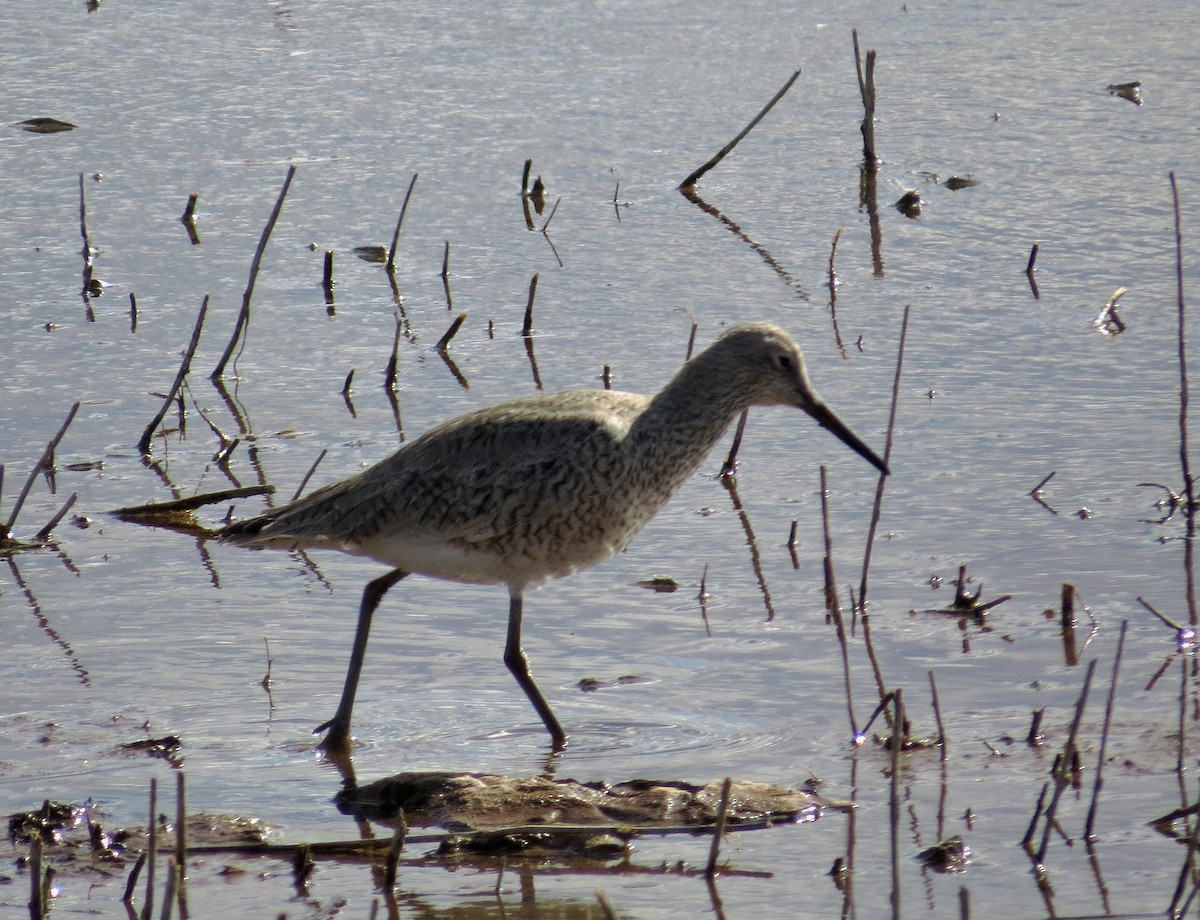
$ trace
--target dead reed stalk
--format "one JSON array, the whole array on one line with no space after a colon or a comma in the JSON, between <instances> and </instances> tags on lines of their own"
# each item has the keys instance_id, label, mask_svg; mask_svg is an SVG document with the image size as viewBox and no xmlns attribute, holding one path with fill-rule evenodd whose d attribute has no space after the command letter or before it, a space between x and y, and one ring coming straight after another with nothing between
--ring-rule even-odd
<instances>
[{"instance_id":1,"label":"dead reed stalk","mask_svg":"<svg viewBox=\"0 0 1200 920\"><path fill-rule=\"evenodd\" d=\"M413 190L419 174L414 172L406 192L389 250L386 269L389 274L394 273L396 255L401 229Z\"/></svg>"},{"instance_id":2,"label":"dead reed stalk","mask_svg":"<svg viewBox=\"0 0 1200 920\"><path fill-rule=\"evenodd\" d=\"M864 118L860 127L863 138L864 165L867 171L873 174L877 171L879 163L876 146L875 131L876 90L874 78L876 55L875 49L869 49L866 54L865 70L859 44L857 29L852 29L852 36L859 89L864 108Z\"/></svg>"},{"instance_id":3,"label":"dead reed stalk","mask_svg":"<svg viewBox=\"0 0 1200 920\"><path fill-rule=\"evenodd\" d=\"M73 405L60 428L47 444L42 454L31 470L15 502L12 510L0 536L0 543L10 538L18 516L27 498L38 475L45 469L49 469L53 462L54 453L78 411L80 404L77 400Z\"/></svg>"},{"instance_id":4,"label":"dead reed stalk","mask_svg":"<svg viewBox=\"0 0 1200 920\"><path fill-rule=\"evenodd\" d=\"M784 85L766 105L743 129L740 133L736 136L708 161L689 175L677 188L681 191L693 188L702 176L724 159L733 149L767 114L791 87L802 71L798 68Z\"/></svg>"},{"instance_id":5,"label":"dead reed stalk","mask_svg":"<svg viewBox=\"0 0 1200 920\"><path fill-rule=\"evenodd\" d=\"M144 456L150 455L150 445L156 431L165 416L190 370L190 366L199 341L209 302L209 295L204 296L190 340L186 349L175 379L158 412L145 429L137 445L140 453Z\"/></svg>"},{"instance_id":6,"label":"dead reed stalk","mask_svg":"<svg viewBox=\"0 0 1200 920\"><path fill-rule=\"evenodd\" d=\"M244 292L242 305L235 323L235 329L225 350L210 376L214 382L223 377L225 369L240 341L242 341L248 325L251 299L263 256L269 239L278 219L296 170L295 164L291 164L272 211L263 230L251 264L247 286Z\"/></svg>"},{"instance_id":7,"label":"dead reed stalk","mask_svg":"<svg viewBox=\"0 0 1200 920\"><path fill-rule=\"evenodd\" d=\"M889 466L893 444L899 394L910 309L910 305L905 304L898 346L896 366L883 460L885 466ZM876 532L881 514L883 495L887 478L886 474L880 474L877 484L874 503L866 541L859 593L859 606L865 615L867 596L869 569Z\"/></svg>"}]
</instances>

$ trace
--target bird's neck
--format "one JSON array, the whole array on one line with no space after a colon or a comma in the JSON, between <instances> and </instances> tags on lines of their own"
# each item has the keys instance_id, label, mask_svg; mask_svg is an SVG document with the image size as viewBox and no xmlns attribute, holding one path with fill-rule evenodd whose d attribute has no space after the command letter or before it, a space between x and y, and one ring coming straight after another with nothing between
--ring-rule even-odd
<instances>
[{"instance_id":1,"label":"bird's neck","mask_svg":"<svg viewBox=\"0 0 1200 920\"><path fill-rule=\"evenodd\" d=\"M683 367L663 390L653 398L631 428L630 434L635 450L645 452L647 461L660 469L667 468L674 470L674 489L695 471L746 405L737 398L736 388L713 374L717 369L699 367L692 361Z\"/></svg>"}]
</instances>

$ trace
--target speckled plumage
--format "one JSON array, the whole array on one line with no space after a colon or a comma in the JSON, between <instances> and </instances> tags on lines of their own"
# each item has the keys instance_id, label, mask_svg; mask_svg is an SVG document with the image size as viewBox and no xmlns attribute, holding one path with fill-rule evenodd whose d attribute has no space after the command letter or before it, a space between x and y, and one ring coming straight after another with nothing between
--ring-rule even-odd
<instances>
[{"instance_id":1,"label":"speckled plumage","mask_svg":"<svg viewBox=\"0 0 1200 920\"><path fill-rule=\"evenodd\" d=\"M654 397L602 390L571 391L529 397L469 413L434 428L366 471L221 531L222 540L255 547L302 548L327 547L381 561L396 570L372 583L364 597L355 652L361 660L372 610L389 586L410 572L463 582L505 584L510 594L509 646L504 657L560 747L566 738L529 675L519 643L522 592L590 566L623 549L702 462L738 414L753 405L791 405L804 410L885 473L887 468L816 396L808 382L800 350L787 332L766 323L736 325L692 360ZM357 664L353 659L341 708L328 726L327 747L347 746Z\"/></svg>"}]
</instances>

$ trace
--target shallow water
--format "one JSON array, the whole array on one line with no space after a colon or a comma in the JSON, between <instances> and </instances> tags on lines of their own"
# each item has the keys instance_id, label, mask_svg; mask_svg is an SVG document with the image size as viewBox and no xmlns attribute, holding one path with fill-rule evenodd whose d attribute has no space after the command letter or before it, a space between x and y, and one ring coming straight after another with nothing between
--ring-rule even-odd
<instances>
[{"instance_id":1,"label":"shallow water","mask_svg":"<svg viewBox=\"0 0 1200 920\"><path fill-rule=\"evenodd\" d=\"M537 374L546 390L597 385L607 364L619 389L653 391L683 360L693 316L702 345L736 319L774 320L798 335L818 389L865 440L882 449L903 307L911 310L892 465L870 572L871 634L888 687L901 687L918 735L935 733L926 672L935 671L948 740L945 780L934 752L905 756L900 840L903 913L957 916L963 887L975 912L1029 916L1165 909L1183 856L1144 822L1177 806L1178 662L1152 690L1142 689L1174 649L1174 637L1135 600L1186 619L1180 520L1157 527L1154 483L1179 484L1174 259L1169 172L1176 169L1184 206L1186 284L1196 289L1196 29L1190 6L928 4L898 9L648 4L510 4L503 14L359 4L108 4L97 9L17 3L0 40L6 123L49 114L79 125L65 134L0 131L1 456L5 518L22 480L76 399L83 403L58 452L57 495L38 482L14 530L29 539L73 491L89 526L59 525L57 548L17 553L0 571L0 677L10 690L0 713L0 804L10 813L51 798L98 801L113 824L143 821L149 777L171 789L169 765L120 753L121 742L180 735L192 809L259 815L287 841L355 836L330 801L341 780L313 751L310 730L335 707L360 590L379 566L338 556L252 553L114 519L111 509L173 497L134 446L174 376L205 293L211 308L193 371L186 436L156 441L155 454L182 495L230 486L210 460L218 444L198 411L231 436L239 426L206 378L229 337L258 239L290 162L299 169L263 262L235 391L266 478L290 496L322 448L330 449L312 484L346 475L450 415L536 390L519 329L534 272ZM850 747L840 649L823 616L819 464L828 464L837 580L857 587L875 480L868 466L795 412L755 410L740 455L738 487L761 565L759 582L742 521L716 476L725 444L624 555L527 598L525 643L540 683L573 738L555 773L587 780L658 776L705 782L727 774L794 785L819 776L829 796L857 799L858 816L736 836L727 850L736 866L774 874L719 882L728 915L831 914L845 902L826 874L837 855L854 855L853 909L876 914L889 906L888 754ZM409 579L388 596L376 626L355 712L359 779L421 768L533 774L545 767L545 733L502 666L503 591ZM1018 845L1071 719L1084 668L1064 665L1056 609L1063 581L1074 583L1098 624L1081 660L1099 662L1083 727L1084 788L1062 803L1062 826L1077 839L1087 810L1119 624L1130 621L1098 825L1098 882L1081 847L1054 842L1045 863L1055 893L1047 904ZM299 913L336 903L364 917L376 892L366 866L321 864L306 903L295 903L286 865L264 867L272 877L199 886L194 909ZM601 884L624 917L694 916L713 907L695 878L538 875L536 901L584 915ZM850 27L878 52L881 276L859 198L860 117ZM402 230L398 277L408 324L400 355L400 430L379 384L392 345L394 300L383 271L352 256L354 245L388 243L412 173L420 173ZM495 873L408 870L401 903L434 914L494 910ZM726 223L680 197L674 186L736 133L798 66L803 74L777 107L698 188ZM960 562L998 605L984 628L920 610L948 604ZM527 231L517 191L527 156L559 205L545 235ZM923 873L914 854L955 832L965 835L975 859L961 876ZM80 292L79 173L104 296L85 305ZM704 862L705 841L639 842L638 863ZM876 695L860 632L851 645L855 713L863 721ZM61 902L118 914L118 892L65 884ZM449 350L470 387L458 383L433 348L458 310L470 315ZM1092 322L1119 285L1125 333L1104 337ZM830 240L844 226L838 250L837 346L825 284ZM335 250L336 314L329 316L319 287L323 249ZM197 247L176 220L191 191L200 193ZM927 201L920 220L905 219L891 203L914 186ZM1108 95L1106 85L1142 79L1145 106ZM248 438L233 454L233 476L255 483ZM981 184L953 193L924 174L971 174ZM657 595L633 583L660 574L680 581L678 593ZM1035 300L1023 270L1033 241L1041 242ZM1019 744L1042 705L1046 746ZM453 313L438 277L448 239ZM642 679L583 694L579 680ZM1051 471L1045 509L1027 495ZM707 627L695 597L706 565ZM353 415L339 393L354 368ZM799 569L785 544L796 520ZM270 641L272 693L261 689ZM503 897L523 899L514 873ZM214 527L226 506L198 515Z\"/></svg>"}]
</instances>

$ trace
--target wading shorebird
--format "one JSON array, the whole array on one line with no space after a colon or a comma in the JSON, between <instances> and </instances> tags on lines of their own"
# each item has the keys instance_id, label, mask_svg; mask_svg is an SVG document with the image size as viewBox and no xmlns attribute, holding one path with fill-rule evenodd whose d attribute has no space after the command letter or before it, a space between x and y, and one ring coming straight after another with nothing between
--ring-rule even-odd
<instances>
[{"instance_id":1,"label":"wading shorebird","mask_svg":"<svg viewBox=\"0 0 1200 920\"><path fill-rule=\"evenodd\" d=\"M510 599L504 662L544 722L556 751L565 747L567 735L534 681L521 642L523 596L530 589L601 562L626 547L708 455L736 416L751 406L789 405L802 410L886 475L888 466L813 392L798 345L784 330L761 322L735 325L682 367L655 397L605 390L579 390L532 396L471 412L436 427L363 472L218 532L219 539L244 546L289 549L330 548L390 565L393 570L369 582L364 590L351 658L335 717L314 730L327 732L321 746L332 753L349 751L352 710L374 611L393 584L414 573L457 582L506 585Z\"/></svg>"}]
</instances>

